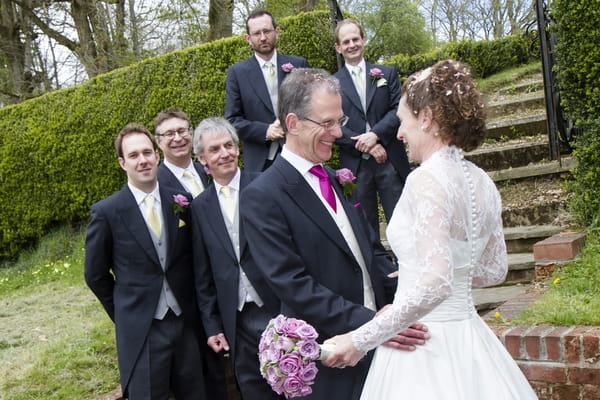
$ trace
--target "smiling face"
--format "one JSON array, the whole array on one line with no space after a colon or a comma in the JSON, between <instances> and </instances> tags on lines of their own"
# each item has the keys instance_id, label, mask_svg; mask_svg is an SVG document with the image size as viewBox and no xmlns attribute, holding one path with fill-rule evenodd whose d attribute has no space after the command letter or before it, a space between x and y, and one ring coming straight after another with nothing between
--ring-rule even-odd
<instances>
[{"instance_id":1,"label":"smiling face","mask_svg":"<svg viewBox=\"0 0 600 400\"><path fill-rule=\"evenodd\" d=\"M244 37L258 55L266 60L271 58L275 48L280 31L278 27L274 27L272 18L269 15L266 14L249 19L247 23L248 31Z\"/></svg>"},{"instance_id":2,"label":"smiling face","mask_svg":"<svg viewBox=\"0 0 600 400\"><path fill-rule=\"evenodd\" d=\"M228 184L235 175L237 171L238 166L239 148L229 132L225 131L216 133L206 133L202 135L203 145L203 152L198 155L200 162L208 168L215 181L222 185Z\"/></svg>"},{"instance_id":3,"label":"smiling face","mask_svg":"<svg viewBox=\"0 0 600 400\"><path fill-rule=\"evenodd\" d=\"M123 137L121 145L123 156L118 158L119 163L122 169L126 172L128 180L133 186L147 193L153 190L156 184L156 176L159 159L159 153L154 148L153 144L148 136L142 133L130 133Z\"/></svg>"},{"instance_id":4,"label":"smiling face","mask_svg":"<svg viewBox=\"0 0 600 400\"><path fill-rule=\"evenodd\" d=\"M189 164L191 159L192 145L192 137L188 121L178 118L171 118L165 120L156 127L156 141L159 147L162 151L166 160L173 164L185 169ZM182 134L178 133L170 137L160 135L171 132L181 132L186 131Z\"/></svg>"},{"instance_id":5,"label":"smiling face","mask_svg":"<svg viewBox=\"0 0 600 400\"><path fill-rule=\"evenodd\" d=\"M364 52L364 47L366 43L366 39L362 36L359 27L353 23L345 23L340 26L337 32L337 36L335 46L336 51L343 56L346 63L352 65L357 65L362 60Z\"/></svg>"},{"instance_id":6,"label":"smiling face","mask_svg":"<svg viewBox=\"0 0 600 400\"><path fill-rule=\"evenodd\" d=\"M315 164L322 163L330 159L332 154L332 146L336 139L342 136L341 126L337 125L331 128L325 128L311 121L299 118L296 114L288 114L286 121L289 131L287 138L286 145L292 152ZM314 91L311 97L311 112L307 117L314 121L322 123L333 121L337 121L343 116L341 95L322 88Z\"/></svg>"}]
</instances>

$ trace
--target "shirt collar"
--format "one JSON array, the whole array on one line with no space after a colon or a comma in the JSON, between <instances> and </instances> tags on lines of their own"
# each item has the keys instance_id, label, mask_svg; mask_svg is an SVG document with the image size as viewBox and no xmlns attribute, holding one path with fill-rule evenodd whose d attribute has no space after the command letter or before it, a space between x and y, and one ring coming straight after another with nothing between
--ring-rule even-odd
<instances>
[{"instance_id":1,"label":"shirt collar","mask_svg":"<svg viewBox=\"0 0 600 400\"><path fill-rule=\"evenodd\" d=\"M364 58L356 65L345 64L345 66L350 74L352 74L353 69L357 67L360 67L362 72L366 71L366 63L364 59Z\"/></svg>"},{"instance_id":2,"label":"shirt collar","mask_svg":"<svg viewBox=\"0 0 600 400\"><path fill-rule=\"evenodd\" d=\"M216 180L213 180L215 188L215 189L219 194L221 187L226 186L227 186L239 192L241 173L240 169L238 168L235 175L227 185L223 185L219 184Z\"/></svg>"},{"instance_id":3,"label":"shirt collar","mask_svg":"<svg viewBox=\"0 0 600 400\"><path fill-rule=\"evenodd\" d=\"M127 184L132 193L133 194L137 204L140 206L142 202L143 202L147 195L151 194L155 199L155 204L156 202L159 206L160 204L160 198L159 185L157 181L155 188L150 193L146 193L132 185L129 181Z\"/></svg>"},{"instance_id":4,"label":"shirt collar","mask_svg":"<svg viewBox=\"0 0 600 400\"><path fill-rule=\"evenodd\" d=\"M309 173L309 171L315 164L307 160L287 149L287 148L284 144L282 151L280 155L286 160L303 176Z\"/></svg>"},{"instance_id":5,"label":"shirt collar","mask_svg":"<svg viewBox=\"0 0 600 400\"><path fill-rule=\"evenodd\" d=\"M267 62L271 62L275 68L277 65L277 52L275 49L273 55L270 60L265 60L260 57L255 53L254 55L258 62L261 69L263 68L265 63Z\"/></svg>"},{"instance_id":6,"label":"shirt collar","mask_svg":"<svg viewBox=\"0 0 600 400\"><path fill-rule=\"evenodd\" d=\"M186 170L188 170L194 175L196 175L196 172L192 162L191 157L189 163L186 168L182 168L172 163L165 159L163 162L165 165L176 177L181 178Z\"/></svg>"}]
</instances>

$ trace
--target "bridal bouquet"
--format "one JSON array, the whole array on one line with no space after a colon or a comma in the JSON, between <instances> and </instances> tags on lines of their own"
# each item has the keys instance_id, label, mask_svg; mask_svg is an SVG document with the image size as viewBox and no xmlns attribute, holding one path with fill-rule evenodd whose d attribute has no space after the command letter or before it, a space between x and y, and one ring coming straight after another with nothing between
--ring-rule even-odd
<instances>
[{"instance_id":1,"label":"bridal bouquet","mask_svg":"<svg viewBox=\"0 0 600 400\"><path fill-rule=\"evenodd\" d=\"M316 341L318 334L311 325L302 320L279 315L270 320L261 337L259 345L259 357L261 373L275 392L288 398L304 396L312 393L311 387L318 372L315 361L326 358L326 346L321 347Z\"/></svg>"}]
</instances>

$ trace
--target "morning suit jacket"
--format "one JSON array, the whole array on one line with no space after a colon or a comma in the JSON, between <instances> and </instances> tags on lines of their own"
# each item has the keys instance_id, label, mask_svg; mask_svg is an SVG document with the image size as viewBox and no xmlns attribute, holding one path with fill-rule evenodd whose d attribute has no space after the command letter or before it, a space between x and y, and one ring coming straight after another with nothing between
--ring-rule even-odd
<instances>
[{"instance_id":1,"label":"morning suit jacket","mask_svg":"<svg viewBox=\"0 0 600 400\"><path fill-rule=\"evenodd\" d=\"M92 205L86 239L85 274L86 283L98 298L115 325L118 357L122 389L126 392L129 379L152 323L165 276L182 311L182 315L186 323L194 327L199 325L193 282L194 277L192 264L190 212L186 210L176 216L172 207L173 194L183 194L191 200L191 196L187 192L173 190L164 185L159 186L163 219L162 229L166 229L167 258L163 272L145 220L127 183L120 191Z\"/></svg>"},{"instance_id":2,"label":"morning suit jacket","mask_svg":"<svg viewBox=\"0 0 600 400\"><path fill-rule=\"evenodd\" d=\"M375 312L364 307L362 273L359 265L335 222L318 196L295 168L284 158L278 157L272 165L248 186L240 195L244 206L241 211L248 242L256 264L281 302L281 313L289 317L301 318L314 326L319 334L319 343L335 335L344 333L354 329L373 318ZM396 268L357 208L344 198L340 184L336 181L334 172L327 168L333 186L351 224L371 278L377 307L392 303L397 281L386 276ZM361 362L355 368L337 369L321 367L309 399L330 400L348 400L359 394L369 362Z\"/></svg>"},{"instance_id":3,"label":"morning suit jacket","mask_svg":"<svg viewBox=\"0 0 600 400\"><path fill-rule=\"evenodd\" d=\"M397 110L400 99L400 85L395 68L383 65L374 65L366 62L365 80L366 86L366 115L363 109L351 75L345 65L333 75L339 79L342 90L342 105L344 112L349 118L348 123L342 128L343 136L335 141L341 147L340 156L340 166L349 169L356 175L361 159L362 153L354 148L356 141L349 138L365 132L366 122L370 125L372 131L378 135L379 141L387 151L387 158L405 181L410 170L410 166L403 143L396 138L400 122L396 115ZM387 84L377 87L377 79L371 79L370 70L375 67L383 72Z\"/></svg>"},{"instance_id":4,"label":"morning suit jacket","mask_svg":"<svg viewBox=\"0 0 600 400\"><path fill-rule=\"evenodd\" d=\"M239 223L239 235L240 261L239 263L224 221L217 193L213 186L195 198L191 205L194 240L194 266L196 273L196 285L198 304L202 320L207 337L225 332L234 360L238 300L239 266L241 264L248 278L263 301L266 308L275 316L279 310L279 301L269 287L256 265L247 245L243 224ZM240 192L260 173L241 171L240 186Z\"/></svg>"},{"instance_id":5,"label":"morning suit jacket","mask_svg":"<svg viewBox=\"0 0 600 400\"><path fill-rule=\"evenodd\" d=\"M157 173L157 178L160 183L167 186L184 191L188 191L181 183L169 168L163 163L161 163L158 168ZM208 186L209 182L207 175L202 164L194 160L193 165L199 176L202 182L204 189Z\"/></svg>"},{"instance_id":6,"label":"morning suit jacket","mask_svg":"<svg viewBox=\"0 0 600 400\"><path fill-rule=\"evenodd\" d=\"M236 129L239 136L244 143L242 148L244 169L248 171L261 171L267 159L271 141L266 140L267 127L277 119L277 110L274 110L264 77L259 63L254 55L231 66L227 71L226 90L225 118L229 120ZM282 54L277 52L277 65L278 87L287 74L281 68L283 64L290 63L296 68L305 68L309 66L305 58Z\"/></svg>"}]
</instances>

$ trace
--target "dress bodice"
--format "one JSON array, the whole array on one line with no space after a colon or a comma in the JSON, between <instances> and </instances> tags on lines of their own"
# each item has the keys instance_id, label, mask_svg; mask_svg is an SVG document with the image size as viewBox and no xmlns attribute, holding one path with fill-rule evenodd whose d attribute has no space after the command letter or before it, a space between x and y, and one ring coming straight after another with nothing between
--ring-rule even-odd
<instances>
[{"instance_id":1,"label":"dress bodice","mask_svg":"<svg viewBox=\"0 0 600 400\"><path fill-rule=\"evenodd\" d=\"M485 286L502 282L507 272L507 257L502 228L500 196L493 182L483 170L463 158L460 150L452 146L441 148L409 175L402 195L395 209L387 230L387 238L398 260L399 267L398 286L393 305L353 333L353 342L358 349L365 351L375 347L418 320L438 321L469 318L474 312L471 290L473 286Z\"/></svg>"}]
</instances>

